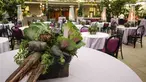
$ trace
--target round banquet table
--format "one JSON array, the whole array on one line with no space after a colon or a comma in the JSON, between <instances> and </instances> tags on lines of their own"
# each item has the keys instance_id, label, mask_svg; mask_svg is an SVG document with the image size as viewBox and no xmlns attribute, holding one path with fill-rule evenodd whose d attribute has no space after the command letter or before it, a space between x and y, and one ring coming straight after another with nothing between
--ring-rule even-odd
<instances>
[{"instance_id":1,"label":"round banquet table","mask_svg":"<svg viewBox=\"0 0 146 82\"><path fill-rule=\"evenodd\" d=\"M20 29L23 31L24 29L30 27L28 26L24 26L19 28Z\"/></svg>"},{"instance_id":2,"label":"round banquet table","mask_svg":"<svg viewBox=\"0 0 146 82\"><path fill-rule=\"evenodd\" d=\"M6 24L0 24L0 26L4 25L4 27L7 26L9 26L9 30L10 29L15 25L12 23L8 23Z\"/></svg>"},{"instance_id":3,"label":"round banquet table","mask_svg":"<svg viewBox=\"0 0 146 82\"><path fill-rule=\"evenodd\" d=\"M126 44L127 44L128 40L128 36L131 35L133 35L135 32L137 28L138 27L130 27L126 28L125 26L121 26L121 25L117 27L118 30L123 31L124 31L122 42Z\"/></svg>"},{"instance_id":4,"label":"round banquet table","mask_svg":"<svg viewBox=\"0 0 146 82\"><path fill-rule=\"evenodd\" d=\"M99 29L100 32L103 27L104 25L104 23L109 23L108 27L112 26L111 25L111 23L110 22L93 22L92 21L91 26L94 25L96 25Z\"/></svg>"},{"instance_id":5,"label":"round banquet table","mask_svg":"<svg viewBox=\"0 0 146 82\"><path fill-rule=\"evenodd\" d=\"M99 28L99 31L101 31L102 27L103 29L104 23L105 22L98 22L96 23Z\"/></svg>"},{"instance_id":6,"label":"round banquet table","mask_svg":"<svg viewBox=\"0 0 146 82\"><path fill-rule=\"evenodd\" d=\"M113 57L104 53L90 48L82 47L79 50L78 48L77 55L79 57L73 57L73 58L70 64L69 73L69 77L60 78L52 79L37 81L38 82L142 82L140 78L136 75L137 74L126 65L120 61ZM8 77L8 76L19 66L15 64L13 57L17 52L19 50L15 50L13 51L12 51L0 54L0 82L5 82L5 81ZM26 82L24 80L20 82Z\"/></svg>"},{"instance_id":7,"label":"round banquet table","mask_svg":"<svg viewBox=\"0 0 146 82\"><path fill-rule=\"evenodd\" d=\"M51 22L52 21L44 21L46 22L42 22L48 25L49 26Z\"/></svg>"},{"instance_id":8,"label":"round banquet table","mask_svg":"<svg viewBox=\"0 0 146 82\"><path fill-rule=\"evenodd\" d=\"M79 25L75 25L79 30L84 26L80 24Z\"/></svg>"},{"instance_id":9,"label":"round banquet table","mask_svg":"<svg viewBox=\"0 0 146 82\"><path fill-rule=\"evenodd\" d=\"M84 42L86 47L94 49L103 49L104 47L104 46L106 39L110 37L110 35L106 33L98 32L94 35L92 35L88 32L85 32L81 33L83 38L83 42Z\"/></svg>"},{"instance_id":10,"label":"round banquet table","mask_svg":"<svg viewBox=\"0 0 146 82\"><path fill-rule=\"evenodd\" d=\"M80 24L78 24L80 25L75 24L75 25L79 30L84 26ZM90 27L90 25L85 25L86 27Z\"/></svg>"},{"instance_id":11,"label":"round banquet table","mask_svg":"<svg viewBox=\"0 0 146 82\"><path fill-rule=\"evenodd\" d=\"M0 53L4 52L9 51L9 43L8 38L2 37L0 37Z\"/></svg>"},{"instance_id":12,"label":"round banquet table","mask_svg":"<svg viewBox=\"0 0 146 82\"><path fill-rule=\"evenodd\" d=\"M119 25L115 28L117 28L117 30L121 30L124 31L126 27L123 25Z\"/></svg>"},{"instance_id":13,"label":"round banquet table","mask_svg":"<svg viewBox=\"0 0 146 82\"><path fill-rule=\"evenodd\" d=\"M62 20L62 19L66 20L66 17L58 17L58 20Z\"/></svg>"},{"instance_id":14,"label":"round banquet table","mask_svg":"<svg viewBox=\"0 0 146 82\"><path fill-rule=\"evenodd\" d=\"M122 42L126 44L128 41L128 37L129 35L133 35L135 32L137 28L138 27L128 27L130 28L125 28L123 36L123 41Z\"/></svg>"}]
</instances>

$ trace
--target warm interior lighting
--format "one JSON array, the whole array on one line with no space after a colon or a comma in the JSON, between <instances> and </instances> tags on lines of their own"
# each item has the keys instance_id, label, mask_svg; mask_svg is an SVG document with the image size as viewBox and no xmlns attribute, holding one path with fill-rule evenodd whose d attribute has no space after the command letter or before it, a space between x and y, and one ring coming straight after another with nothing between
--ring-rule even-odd
<instances>
[{"instance_id":1,"label":"warm interior lighting","mask_svg":"<svg viewBox=\"0 0 146 82\"><path fill-rule=\"evenodd\" d=\"M92 7L90 7L89 11L94 11L94 8Z\"/></svg>"},{"instance_id":2,"label":"warm interior lighting","mask_svg":"<svg viewBox=\"0 0 146 82\"><path fill-rule=\"evenodd\" d=\"M28 11L29 11L29 6L26 6L25 10Z\"/></svg>"}]
</instances>

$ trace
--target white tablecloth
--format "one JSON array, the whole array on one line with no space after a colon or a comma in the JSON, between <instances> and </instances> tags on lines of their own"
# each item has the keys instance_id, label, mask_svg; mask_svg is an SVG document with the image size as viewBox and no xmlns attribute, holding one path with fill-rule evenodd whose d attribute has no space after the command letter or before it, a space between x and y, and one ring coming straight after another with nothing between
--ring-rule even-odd
<instances>
[{"instance_id":1,"label":"white tablecloth","mask_svg":"<svg viewBox=\"0 0 146 82\"><path fill-rule=\"evenodd\" d=\"M44 21L46 22L42 22L48 25L49 26L51 22L52 21Z\"/></svg>"},{"instance_id":2,"label":"white tablecloth","mask_svg":"<svg viewBox=\"0 0 146 82\"><path fill-rule=\"evenodd\" d=\"M99 29L100 32L103 27L104 25L104 23L109 23L109 28L111 25L112 24L108 22L92 22L91 25L96 25Z\"/></svg>"},{"instance_id":3,"label":"white tablecloth","mask_svg":"<svg viewBox=\"0 0 146 82\"><path fill-rule=\"evenodd\" d=\"M6 26L8 25L10 30L14 25L13 23L9 23L7 24L0 24L1 27L3 25Z\"/></svg>"},{"instance_id":4,"label":"white tablecloth","mask_svg":"<svg viewBox=\"0 0 146 82\"><path fill-rule=\"evenodd\" d=\"M8 38L0 37L0 53L4 52L9 51L9 43ZM0 80L0 82L1 82L1 81Z\"/></svg>"},{"instance_id":5,"label":"white tablecloth","mask_svg":"<svg viewBox=\"0 0 146 82\"><path fill-rule=\"evenodd\" d=\"M102 30L100 29L104 26L104 22L93 22L92 21L91 26L95 26L94 25L98 27L100 32Z\"/></svg>"},{"instance_id":6,"label":"white tablecloth","mask_svg":"<svg viewBox=\"0 0 146 82\"><path fill-rule=\"evenodd\" d=\"M24 26L19 28L20 29L23 31L24 29L30 27L28 26Z\"/></svg>"},{"instance_id":7,"label":"white tablecloth","mask_svg":"<svg viewBox=\"0 0 146 82\"><path fill-rule=\"evenodd\" d=\"M69 77L53 79L38 81L39 82L142 82L140 78L138 77L134 71L133 71L126 65L120 61L106 54L99 51L83 47L79 49L77 53L78 57L74 57L71 62L70 64L69 73ZM17 52L17 50L13 51L7 52L6 53L0 54L0 82L5 82L5 81L12 72L14 72L18 66L15 63L13 57ZM27 81L23 81L21 82L25 82Z\"/></svg>"},{"instance_id":8,"label":"white tablecloth","mask_svg":"<svg viewBox=\"0 0 146 82\"><path fill-rule=\"evenodd\" d=\"M97 22L91 22L91 26L93 26L97 24Z\"/></svg>"},{"instance_id":9,"label":"white tablecloth","mask_svg":"<svg viewBox=\"0 0 146 82\"><path fill-rule=\"evenodd\" d=\"M84 25L78 24L80 25L76 24L74 25L80 30L83 26ZM85 25L85 26L90 27L90 25Z\"/></svg>"},{"instance_id":10,"label":"white tablecloth","mask_svg":"<svg viewBox=\"0 0 146 82\"><path fill-rule=\"evenodd\" d=\"M106 40L110 35L106 33L98 32L97 31L96 35L92 35L88 32L84 32L82 33L83 41L84 41L86 45L85 46L89 48L98 49L103 49L104 47L105 42Z\"/></svg>"},{"instance_id":11,"label":"white tablecloth","mask_svg":"<svg viewBox=\"0 0 146 82\"><path fill-rule=\"evenodd\" d=\"M125 26L121 25L120 25L116 27L118 30L123 30L124 31L125 30Z\"/></svg>"},{"instance_id":12,"label":"white tablecloth","mask_svg":"<svg viewBox=\"0 0 146 82\"><path fill-rule=\"evenodd\" d=\"M130 28L126 28L124 31L123 38L123 43L127 43L128 41L128 35L132 35L135 31L137 28L138 27L128 27Z\"/></svg>"},{"instance_id":13,"label":"white tablecloth","mask_svg":"<svg viewBox=\"0 0 146 82\"><path fill-rule=\"evenodd\" d=\"M71 22L75 25L78 23L76 22Z\"/></svg>"},{"instance_id":14,"label":"white tablecloth","mask_svg":"<svg viewBox=\"0 0 146 82\"><path fill-rule=\"evenodd\" d=\"M126 44L127 44L128 40L128 35L131 35L136 31L137 27L131 27L127 28L123 26L118 26L117 29L122 30L124 31L123 38L122 42Z\"/></svg>"},{"instance_id":15,"label":"white tablecloth","mask_svg":"<svg viewBox=\"0 0 146 82\"><path fill-rule=\"evenodd\" d=\"M58 20L62 20L62 19L66 20L66 17L58 17Z\"/></svg>"},{"instance_id":16,"label":"white tablecloth","mask_svg":"<svg viewBox=\"0 0 146 82\"><path fill-rule=\"evenodd\" d=\"M144 37L145 35L146 37L146 19L142 19L140 23L140 25L144 25L145 29Z\"/></svg>"},{"instance_id":17,"label":"white tablecloth","mask_svg":"<svg viewBox=\"0 0 146 82\"><path fill-rule=\"evenodd\" d=\"M101 31L101 29L104 25L104 22L98 22L96 23L99 28L99 31Z\"/></svg>"}]
</instances>

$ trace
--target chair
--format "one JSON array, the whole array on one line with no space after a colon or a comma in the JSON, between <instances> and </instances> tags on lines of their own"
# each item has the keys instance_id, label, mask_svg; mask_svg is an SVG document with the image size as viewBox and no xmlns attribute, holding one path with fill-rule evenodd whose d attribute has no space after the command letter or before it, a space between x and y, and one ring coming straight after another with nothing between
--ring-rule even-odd
<instances>
[{"instance_id":1,"label":"chair","mask_svg":"<svg viewBox=\"0 0 146 82\"><path fill-rule=\"evenodd\" d=\"M116 32L117 22L116 21L112 21L111 24L110 28L111 30L111 34L114 34Z\"/></svg>"},{"instance_id":2,"label":"chair","mask_svg":"<svg viewBox=\"0 0 146 82\"><path fill-rule=\"evenodd\" d=\"M5 25L3 25L3 36L5 37L9 36L8 35L7 29Z\"/></svg>"},{"instance_id":3,"label":"chair","mask_svg":"<svg viewBox=\"0 0 146 82\"><path fill-rule=\"evenodd\" d=\"M118 57L118 53L120 45L121 40L119 36L115 35L113 35L107 39L105 43L104 49L102 51L116 58Z\"/></svg>"},{"instance_id":4,"label":"chair","mask_svg":"<svg viewBox=\"0 0 146 82\"><path fill-rule=\"evenodd\" d=\"M24 37L23 38L23 34L21 30L22 29L20 29L17 27L12 27L12 36L10 41L11 43L11 49L13 50L15 45L15 41L16 39L17 43L21 43L21 41Z\"/></svg>"},{"instance_id":5,"label":"chair","mask_svg":"<svg viewBox=\"0 0 146 82\"><path fill-rule=\"evenodd\" d=\"M0 25L0 37L4 36L3 35L3 25Z\"/></svg>"},{"instance_id":6,"label":"chair","mask_svg":"<svg viewBox=\"0 0 146 82\"><path fill-rule=\"evenodd\" d=\"M9 25L1 25L0 30L0 36L3 37L1 36L5 37L8 37L9 38L11 31L9 28Z\"/></svg>"},{"instance_id":7,"label":"chair","mask_svg":"<svg viewBox=\"0 0 146 82\"><path fill-rule=\"evenodd\" d=\"M8 24L7 26L6 24L5 28L5 32L7 37L10 38L12 36L12 32Z\"/></svg>"},{"instance_id":8,"label":"chair","mask_svg":"<svg viewBox=\"0 0 146 82\"><path fill-rule=\"evenodd\" d=\"M140 42L141 46L141 49L143 47L142 42L143 37L145 30L144 26L142 25L140 26L138 26L138 27L133 34L128 36L128 43L127 44L130 42L134 44L134 49L136 46L136 42Z\"/></svg>"},{"instance_id":9,"label":"chair","mask_svg":"<svg viewBox=\"0 0 146 82\"><path fill-rule=\"evenodd\" d=\"M120 30L118 28L116 34L119 38L120 36L120 42L121 40L119 50L120 50L122 59L124 59L123 55L122 42L123 38L124 30Z\"/></svg>"},{"instance_id":10,"label":"chair","mask_svg":"<svg viewBox=\"0 0 146 82\"><path fill-rule=\"evenodd\" d=\"M90 25L91 24L91 20L87 20L86 23L86 25Z\"/></svg>"},{"instance_id":11,"label":"chair","mask_svg":"<svg viewBox=\"0 0 146 82\"><path fill-rule=\"evenodd\" d=\"M104 23L102 30L102 32L108 32L109 27L108 29L109 26L109 23Z\"/></svg>"},{"instance_id":12,"label":"chair","mask_svg":"<svg viewBox=\"0 0 146 82\"><path fill-rule=\"evenodd\" d=\"M88 27L87 26L83 26L80 30L80 32L88 32Z\"/></svg>"},{"instance_id":13,"label":"chair","mask_svg":"<svg viewBox=\"0 0 146 82\"><path fill-rule=\"evenodd\" d=\"M51 28L54 28L55 27L55 23L51 22L50 24Z\"/></svg>"}]
</instances>

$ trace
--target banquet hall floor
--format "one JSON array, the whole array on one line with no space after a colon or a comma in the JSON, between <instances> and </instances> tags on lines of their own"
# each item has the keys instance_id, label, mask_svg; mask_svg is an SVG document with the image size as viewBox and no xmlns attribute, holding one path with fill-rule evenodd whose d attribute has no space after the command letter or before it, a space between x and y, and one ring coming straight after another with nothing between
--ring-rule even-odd
<instances>
[{"instance_id":1,"label":"banquet hall floor","mask_svg":"<svg viewBox=\"0 0 146 82\"><path fill-rule=\"evenodd\" d=\"M133 45L124 45L123 43L123 51L124 59L122 60L119 52L119 58L117 58L129 66L132 70L136 72L138 76L142 79L143 82L146 82L146 37L144 37L143 40L143 47L142 49L139 43L137 43L136 48L133 48Z\"/></svg>"}]
</instances>

